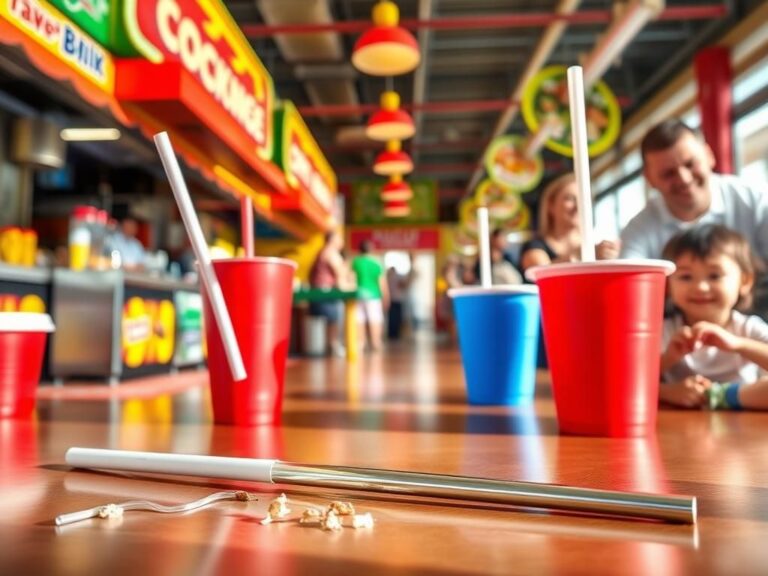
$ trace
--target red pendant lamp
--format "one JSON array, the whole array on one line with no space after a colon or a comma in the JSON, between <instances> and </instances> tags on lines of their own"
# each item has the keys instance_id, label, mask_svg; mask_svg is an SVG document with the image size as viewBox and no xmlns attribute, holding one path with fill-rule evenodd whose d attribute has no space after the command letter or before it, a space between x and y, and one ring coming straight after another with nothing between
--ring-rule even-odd
<instances>
[{"instance_id":1,"label":"red pendant lamp","mask_svg":"<svg viewBox=\"0 0 768 576\"><path fill-rule=\"evenodd\" d=\"M399 10L396 4L388 0L383 0L373 6L372 17L374 25L360 36L354 46L352 56L352 64L360 71L373 76L391 76L403 74L413 71L420 62L420 55L418 43L411 33L398 25L399 21Z\"/></svg>"},{"instance_id":2,"label":"red pendant lamp","mask_svg":"<svg viewBox=\"0 0 768 576\"><path fill-rule=\"evenodd\" d=\"M389 140L386 145L386 149L378 154L373 165L373 172L378 175L389 176L396 174L407 174L413 171L414 168L412 159L408 153L402 151L401 141L397 140Z\"/></svg>"},{"instance_id":3,"label":"red pendant lamp","mask_svg":"<svg viewBox=\"0 0 768 576\"><path fill-rule=\"evenodd\" d=\"M397 201L401 201L406 202L412 198L413 194L411 187L407 183L402 180L402 176L398 174L395 174L391 176L389 181L383 186L380 194L381 198L384 202Z\"/></svg>"},{"instance_id":4,"label":"red pendant lamp","mask_svg":"<svg viewBox=\"0 0 768 576\"><path fill-rule=\"evenodd\" d=\"M381 96L380 104L381 108L369 118L365 131L366 137L372 140L386 142L392 140L404 140L412 137L415 132L415 126L412 117L406 112L400 109L400 97L395 91L384 91Z\"/></svg>"},{"instance_id":5,"label":"red pendant lamp","mask_svg":"<svg viewBox=\"0 0 768 576\"><path fill-rule=\"evenodd\" d=\"M383 212L386 217L394 218L410 216L410 208L407 201L389 201L384 204Z\"/></svg>"}]
</instances>

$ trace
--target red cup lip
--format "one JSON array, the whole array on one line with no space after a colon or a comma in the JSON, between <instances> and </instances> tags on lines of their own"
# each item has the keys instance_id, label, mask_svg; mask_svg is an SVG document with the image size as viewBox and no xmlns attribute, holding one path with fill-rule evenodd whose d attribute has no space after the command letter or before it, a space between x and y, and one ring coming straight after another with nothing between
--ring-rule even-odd
<instances>
[{"instance_id":1,"label":"red cup lip","mask_svg":"<svg viewBox=\"0 0 768 576\"><path fill-rule=\"evenodd\" d=\"M675 270L675 264L667 260L653 259L619 259L617 260L603 260L591 262L557 263L531 267L525 271L525 276L529 281L537 282L542 279L567 275L611 273L620 272L664 272L667 277Z\"/></svg>"},{"instance_id":2,"label":"red cup lip","mask_svg":"<svg viewBox=\"0 0 768 576\"><path fill-rule=\"evenodd\" d=\"M294 270L298 268L298 264L294 261L289 259L276 257L264 257L259 256L255 257L239 257L213 258L211 262L230 262L235 263L250 262L273 263L292 266Z\"/></svg>"},{"instance_id":3,"label":"red cup lip","mask_svg":"<svg viewBox=\"0 0 768 576\"><path fill-rule=\"evenodd\" d=\"M42 313L20 312L0 312L0 333L37 332L42 332L49 333L55 331L55 326L49 314Z\"/></svg>"},{"instance_id":4,"label":"red cup lip","mask_svg":"<svg viewBox=\"0 0 768 576\"><path fill-rule=\"evenodd\" d=\"M517 294L538 295L539 291L538 286L527 284L516 285L508 284L506 285L496 285L489 287L476 286L452 288L447 291L448 296L452 298L468 296L499 294Z\"/></svg>"}]
</instances>

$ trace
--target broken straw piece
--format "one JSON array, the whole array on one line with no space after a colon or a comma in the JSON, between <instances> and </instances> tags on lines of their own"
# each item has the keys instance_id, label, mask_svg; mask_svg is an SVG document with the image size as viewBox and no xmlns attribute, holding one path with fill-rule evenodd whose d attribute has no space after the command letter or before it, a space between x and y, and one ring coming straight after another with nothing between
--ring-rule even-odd
<instances>
[{"instance_id":1,"label":"broken straw piece","mask_svg":"<svg viewBox=\"0 0 768 576\"><path fill-rule=\"evenodd\" d=\"M138 510L165 513L176 513L187 512L201 508L222 500L236 500L243 501L256 500L257 498L244 491L225 491L211 494L203 498L185 504L173 505L164 505L144 500L123 502L118 504L109 504L92 508L86 510L60 515L54 520L57 527L96 517L105 518L118 518L122 516L124 511Z\"/></svg>"}]
</instances>

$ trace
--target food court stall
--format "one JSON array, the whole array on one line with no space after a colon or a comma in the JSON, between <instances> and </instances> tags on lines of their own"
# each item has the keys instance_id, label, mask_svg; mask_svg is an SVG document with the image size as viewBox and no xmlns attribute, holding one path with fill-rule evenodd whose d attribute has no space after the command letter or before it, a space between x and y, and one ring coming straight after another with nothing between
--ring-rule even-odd
<instances>
[{"instance_id":1,"label":"food court stall","mask_svg":"<svg viewBox=\"0 0 768 576\"><path fill-rule=\"evenodd\" d=\"M56 268L52 275L52 315L57 325L52 341L49 369L52 377L59 381L83 377L102 379L114 383L127 378L172 372L183 367L203 364L202 301L196 284L116 270L105 271Z\"/></svg>"}]
</instances>

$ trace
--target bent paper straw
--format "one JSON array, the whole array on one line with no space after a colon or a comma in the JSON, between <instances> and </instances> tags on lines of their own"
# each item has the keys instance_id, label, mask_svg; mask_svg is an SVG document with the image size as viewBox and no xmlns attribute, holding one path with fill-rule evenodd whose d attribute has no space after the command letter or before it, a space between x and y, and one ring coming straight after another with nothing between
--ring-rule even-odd
<instances>
[{"instance_id":1,"label":"bent paper straw","mask_svg":"<svg viewBox=\"0 0 768 576\"><path fill-rule=\"evenodd\" d=\"M578 66L572 66L567 69L568 88L571 124L572 142L574 158L574 170L578 191L580 224L582 237L581 244L581 262L595 262L595 247L592 217L592 205L586 120L582 68Z\"/></svg>"},{"instance_id":2,"label":"bent paper straw","mask_svg":"<svg viewBox=\"0 0 768 576\"><path fill-rule=\"evenodd\" d=\"M204 236L194 209L193 205L167 132L160 132L153 137L181 215L194 252L200 267L202 281L208 293L214 315L223 343L232 376L235 381L243 380L247 376L238 344L219 282L213 269Z\"/></svg>"},{"instance_id":3,"label":"bent paper straw","mask_svg":"<svg viewBox=\"0 0 768 576\"><path fill-rule=\"evenodd\" d=\"M290 484L425 497L496 503L553 510L690 524L696 523L696 497L633 493L524 482L377 469L329 466L311 466L274 460L111 450L73 447L67 450L66 463L76 467L165 474L198 476L271 483Z\"/></svg>"},{"instance_id":4,"label":"bent paper straw","mask_svg":"<svg viewBox=\"0 0 768 576\"><path fill-rule=\"evenodd\" d=\"M478 207L477 211L479 250L479 257L481 281L481 286L485 288L491 287L492 283L491 268L490 245L489 218L489 212L487 207Z\"/></svg>"},{"instance_id":5,"label":"bent paper straw","mask_svg":"<svg viewBox=\"0 0 768 576\"><path fill-rule=\"evenodd\" d=\"M241 235L243 248L245 257L252 258L254 255L253 222L253 206L251 198L247 196L242 196L240 200L241 216Z\"/></svg>"}]
</instances>

